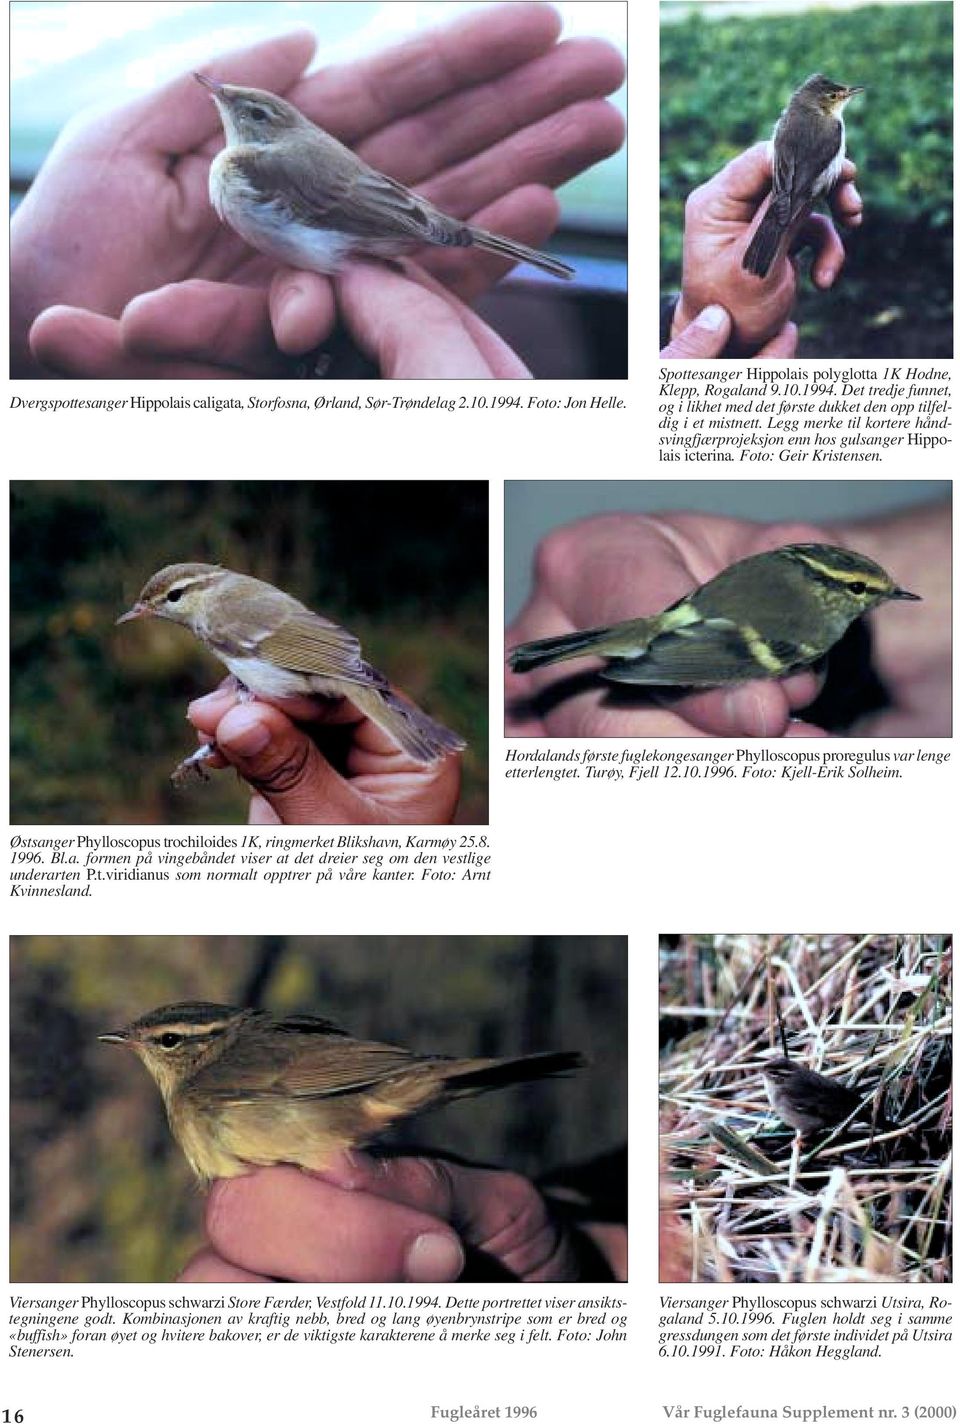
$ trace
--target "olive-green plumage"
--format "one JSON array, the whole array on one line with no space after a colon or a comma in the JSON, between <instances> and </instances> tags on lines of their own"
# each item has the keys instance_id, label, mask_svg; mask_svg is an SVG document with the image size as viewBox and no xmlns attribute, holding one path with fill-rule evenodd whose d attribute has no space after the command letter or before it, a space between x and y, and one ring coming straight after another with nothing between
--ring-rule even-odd
<instances>
[{"instance_id":1,"label":"olive-green plumage","mask_svg":"<svg viewBox=\"0 0 960 1424\"><path fill-rule=\"evenodd\" d=\"M172 1133L201 1181L244 1174L257 1165L287 1163L321 1171L337 1152L361 1145L405 1117L457 1098L570 1072L584 1065L580 1053L557 1051L498 1058L460 1058L416 1054L400 1046L355 1039L327 1020L308 1015L277 1017L262 1011L204 1002L188 1002L159 1007L123 1029L100 1035L100 1040L130 1048L142 1061L161 1091Z\"/></svg>"},{"instance_id":2,"label":"olive-green plumage","mask_svg":"<svg viewBox=\"0 0 960 1424\"><path fill-rule=\"evenodd\" d=\"M514 672L525 672L563 660L590 655L609 659L601 675L611 681L648 685L702 687L780 677L819 661L860 616L888 599L917 600L919 596L900 589L879 565L855 551L822 544L798 544L744 558L658 615L521 644L510 651L509 662Z\"/></svg>"}]
</instances>

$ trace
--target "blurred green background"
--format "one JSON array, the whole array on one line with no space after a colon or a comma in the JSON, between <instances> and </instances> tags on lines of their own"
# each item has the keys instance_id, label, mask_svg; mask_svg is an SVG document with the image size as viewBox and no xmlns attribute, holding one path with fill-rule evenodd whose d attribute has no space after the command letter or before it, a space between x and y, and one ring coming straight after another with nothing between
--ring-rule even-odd
<instances>
[{"instance_id":1,"label":"blurred green background","mask_svg":"<svg viewBox=\"0 0 960 1424\"><path fill-rule=\"evenodd\" d=\"M626 1132L626 939L619 937L94 937L33 936L13 939L11 952L11 1280L17 1282L145 1282L172 1279L201 1241L203 1198L169 1133L158 1091L133 1055L97 1042L97 1036L165 1003L199 999L322 1014L354 1033L430 1053L494 1055L553 1049L578 1049L591 1063L575 1076L493 1092L417 1117L397 1130L390 1144L444 1150L532 1175L623 1146Z\"/></svg>"},{"instance_id":2,"label":"blurred green background","mask_svg":"<svg viewBox=\"0 0 960 1424\"><path fill-rule=\"evenodd\" d=\"M790 94L810 73L820 70L837 81L867 87L845 110L848 152L858 167L857 183L866 205L862 228L842 234L848 257L840 280L831 292L814 292L805 277L797 313L801 356L878 357L889 356L952 357L953 7L951 3L819 6L777 15L777 5L756 5L757 15L729 14L726 4L663 3L661 12L661 281L664 291L679 287L684 203L691 190L756 140L767 139Z\"/></svg>"},{"instance_id":3,"label":"blurred green background","mask_svg":"<svg viewBox=\"0 0 960 1424\"><path fill-rule=\"evenodd\" d=\"M221 481L147 482L12 482L11 693L11 822L18 824L204 824L244 822L249 797L232 772L214 772L210 781L173 789L169 773L197 742L184 718L188 700L216 686L226 671L185 629L156 619L114 627L152 573L172 561L216 562L275 583L359 636L365 657L436 718L466 737L459 823L487 823L488 597L488 491L485 481Z\"/></svg>"}]
</instances>

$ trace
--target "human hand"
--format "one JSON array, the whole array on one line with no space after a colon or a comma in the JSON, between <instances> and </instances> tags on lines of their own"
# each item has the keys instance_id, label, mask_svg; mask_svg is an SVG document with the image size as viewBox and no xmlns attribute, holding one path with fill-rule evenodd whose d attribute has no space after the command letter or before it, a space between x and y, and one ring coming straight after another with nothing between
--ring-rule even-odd
<instances>
[{"instance_id":1,"label":"human hand","mask_svg":"<svg viewBox=\"0 0 960 1424\"><path fill-rule=\"evenodd\" d=\"M186 1265L178 1280L190 1282L262 1281L377 1282L454 1282L463 1275L467 1247L492 1258L496 1269L517 1281L546 1282L596 1279L596 1272L583 1275L584 1266L596 1253L581 1251L577 1233L555 1220L544 1198L531 1181L514 1173L470 1166L443 1158L403 1156L381 1160L356 1151L342 1156L328 1173L312 1175L293 1167L276 1166L214 1183L207 1201L205 1224L209 1244Z\"/></svg>"},{"instance_id":2,"label":"human hand","mask_svg":"<svg viewBox=\"0 0 960 1424\"><path fill-rule=\"evenodd\" d=\"M249 824L446 824L452 820L460 792L461 758L452 754L428 765L414 761L346 699L296 698L275 705L260 701L239 702L229 678L216 691L191 703L187 715L204 740L215 742L219 754L205 765L215 767L233 766L251 788Z\"/></svg>"},{"instance_id":3,"label":"human hand","mask_svg":"<svg viewBox=\"0 0 960 1424\"><path fill-rule=\"evenodd\" d=\"M379 262L354 262L334 281L316 274L279 268L268 289L194 280L175 284L132 300L116 325L125 358L151 369L215 366L222 377L275 376L290 373L283 357L308 354L332 335L338 316L355 344L377 367L383 379L527 379L531 372L511 349L472 309L411 263L402 273Z\"/></svg>"},{"instance_id":4,"label":"human hand","mask_svg":"<svg viewBox=\"0 0 960 1424\"><path fill-rule=\"evenodd\" d=\"M789 255L778 257L763 281L743 270L742 257L767 205L760 203L770 186L772 171L772 145L760 142L732 160L712 178L689 194L685 210L682 292L673 323L673 336L679 336L703 307L714 302L724 307L731 315L737 352L752 354L780 332L791 313L797 293L797 262ZM810 274L815 285L825 290L833 285L845 260L844 247L831 220L821 213L809 213L797 233L792 246L811 245L815 252ZM856 165L845 159L840 182L830 198L835 218L848 228L862 223L863 203L852 181Z\"/></svg>"},{"instance_id":5,"label":"human hand","mask_svg":"<svg viewBox=\"0 0 960 1424\"><path fill-rule=\"evenodd\" d=\"M68 126L14 218L11 252L15 375L56 374L91 377L167 377L278 374L276 348L265 336L264 312L270 313L275 265L246 247L217 217L207 197L208 164L223 142L216 110L192 76L186 75L145 98L91 121ZM557 204L549 190L619 147L623 120L603 98L622 78L622 60L610 46L592 39L556 43L561 23L553 10L538 4L518 4L472 14L372 58L301 77L315 46L310 33L285 35L209 64L211 76L279 92L372 163L412 186L446 210L535 246L544 242L556 224ZM200 320L206 342L195 341L188 359L150 352L142 356L120 319L134 298L147 292L155 305L174 283L203 282ZM503 273L504 263L473 249L429 250L422 265L461 300L472 300ZM316 327L318 299L331 309L332 292L308 283L302 293ZM279 315L280 332L298 316L288 311ZM180 294L172 295L174 313L182 313Z\"/></svg>"},{"instance_id":6,"label":"human hand","mask_svg":"<svg viewBox=\"0 0 960 1424\"><path fill-rule=\"evenodd\" d=\"M660 360L703 359L717 357L722 354L732 334L732 323L729 313L716 304L710 304L702 309L693 320L660 351ZM755 355L757 359L788 359L794 355L797 347L798 329L794 323L788 321Z\"/></svg>"},{"instance_id":7,"label":"human hand","mask_svg":"<svg viewBox=\"0 0 960 1424\"><path fill-rule=\"evenodd\" d=\"M738 559L792 542L839 542L831 533L808 524L760 524L691 512L650 516L623 513L588 518L550 532L537 552L534 590L506 636L508 645L660 612ZM764 680L686 693L674 689L616 688L594 676L600 660L583 659L574 664L557 663L526 674L506 673L507 735L520 736L589 737L722 736L818 737L824 732L794 719L796 713L815 699L820 686L818 676L808 669L781 680Z\"/></svg>"},{"instance_id":8,"label":"human hand","mask_svg":"<svg viewBox=\"0 0 960 1424\"><path fill-rule=\"evenodd\" d=\"M888 705L858 721L851 729L851 735L901 737L950 737L952 732L952 609L951 511L948 504L933 503L842 528L842 542L864 553L893 572L899 584L922 596L920 610L895 602L873 623L872 662L889 700Z\"/></svg>"}]
</instances>

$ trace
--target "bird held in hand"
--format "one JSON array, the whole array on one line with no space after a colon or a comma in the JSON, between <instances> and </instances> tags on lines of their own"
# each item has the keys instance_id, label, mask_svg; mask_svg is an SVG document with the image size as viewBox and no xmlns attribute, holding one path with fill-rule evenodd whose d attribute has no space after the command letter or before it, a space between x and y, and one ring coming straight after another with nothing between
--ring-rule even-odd
<instances>
[{"instance_id":1,"label":"bird held in hand","mask_svg":"<svg viewBox=\"0 0 960 1424\"><path fill-rule=\"evenodd\" d=\"M210 164L209 185L211 202L220 218L251 246L275 260L300 269L327 274L338 272L351 257L396 257L425 245L479 248L513 262L526 262L552 275L568 279L575 275L569 265L524 245L446 215L421 196L373 168L284 99L267 91L219 83L202 74L194 75L209 91L223 123L226 145Z\"/></svg>"},{"instance_id":2,"label":"bird held in hand","mask_svg":"<svg viewBox=\"0 0 960 1424\"><path fill-rule=\"evenodd\" d=\"M124 1028L99 1035L100 1041L127 1047L138 1056L156 1082L165 1103L171 1131L200 1180L243 1175L253 1167L287 1163L318 1172L337 1154L367 1142L392 1124L421 1111L461 1097L573 1071L584 1065L577 1052L549 1052L501 1058L462 1058L420 1055L393 1045L355 1039L325 1019L307 1015L276 1017L264 1011L191 1001L156 1008Z\"/></svg>"},{"instance_id":3,"label":"bird held in hand","mask_svg":"<svg viewBox=\"0 0 960 1424\"><path fill-rule=\"evenodd\" d=\"M761 278L765 277L785 240L802 221L817 196L830 193L839 181L845 157L845 129L842 111L849 99L863 91L862 86L846 87L818 73L811 76L795 91L777 123L773 137L773 178L769 204L743 256L742 265L746 271Z\"/></svg>"},{"instance_id":4,"label":"bird held in hand","mask_svg":"<svg viewBox=\"0 0 960 1424\"><path fill-rule=\"evenodd\" d=\"M116 621L120 624L146 615L185 625L229 670L240 683L241 695L249 692L270 701L310 695L344 697L391 738L411 759L427 765L464 748L464 740L392 691L384 675L362 659L359 641L344 629L317 614L290 595L264 581L205 563L183 563L164 567L149 579L133 606ZM175 779L191 767L198 769L217 749L208 743L176 770Z\"/></svg>"},{"instance_id":5,"label":"bird held in hand","mask_svg":"<svg viewBox=\"0 0 960 1424\"><path fill-rule=\"evenodd\" d=\"M750 556L730 566L658 615L519 644L509 652L509 666L518 674L575 657L594 655L610 660L600 675L614 682L644 685L705 687L785 676L822 658L858 617L889 599L918 600L920 596L899 588L881 567L865 556L847 549L819 544L797 544Z\"/></svg>"}]
</instances>

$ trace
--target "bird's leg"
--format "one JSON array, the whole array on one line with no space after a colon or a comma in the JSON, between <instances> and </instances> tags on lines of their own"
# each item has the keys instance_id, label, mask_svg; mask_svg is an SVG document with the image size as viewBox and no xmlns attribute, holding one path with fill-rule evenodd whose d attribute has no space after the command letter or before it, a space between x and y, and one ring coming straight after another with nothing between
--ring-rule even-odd
<instances>
[{"instance_id":1,"label":"bird's leg","mask_svg":"<svg viewBox=\"0 0 960 1424\"><path fill-rule=\"evenodd\" d=\"M207 742L198 747L196 751L179 763L171 774L171 782L178 788L184 786L194 775L201 781L210 780L204 764L218 754L215 742ZM221 686L235 694L238 703L246 703L256 700L255 695L241 680L231 673Z\"/></svg>"},{"instance_id":2,"label":"bird's leg","mask_svg":"<svg viewBox=\"0 0 960 1424\"><path fill-rule=\"evenodd\" d=\"M203 764L208 761L218 752L215 743L204 743L190 756L182 760L173 771L170 778L175 787L180 788L188 782L194 774L202 781L210 780Z\"/></svg>"}]
</instances>

